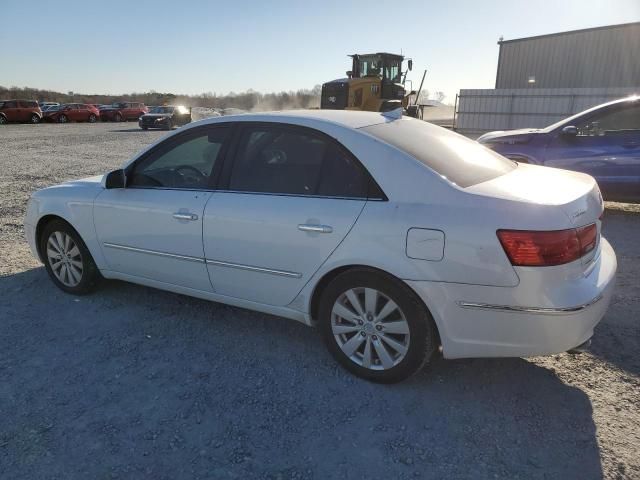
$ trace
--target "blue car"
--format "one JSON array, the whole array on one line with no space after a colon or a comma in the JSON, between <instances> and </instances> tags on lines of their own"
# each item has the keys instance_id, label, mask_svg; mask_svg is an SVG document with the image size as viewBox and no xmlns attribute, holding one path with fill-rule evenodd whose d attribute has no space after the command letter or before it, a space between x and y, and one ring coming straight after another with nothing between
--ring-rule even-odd
<instances>
[{"instance_id":1,"label":"blue car","mask_svg":"<svg viewBox=\"0 0 640 480\"><path fill-rule=\"evenodd\" d=\"M518 162L548 166L587 173L595 178L606 200L619 201L640 202L640 96L634 96L599 105L542 129L528 129L491 132L478 137L478 142L507 157Z\"/></svg>"}]
</instances>

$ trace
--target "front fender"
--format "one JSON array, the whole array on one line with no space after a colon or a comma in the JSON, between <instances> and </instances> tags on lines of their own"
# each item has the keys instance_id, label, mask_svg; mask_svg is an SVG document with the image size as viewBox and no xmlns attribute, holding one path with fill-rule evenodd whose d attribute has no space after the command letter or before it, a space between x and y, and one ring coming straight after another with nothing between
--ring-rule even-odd
<instances>
[{"instance_id":1,"label":"front fender","mask_svg":"<svg viewBox=\"0 0 640 480\"><path fill-rule=\"evenodd\" d=\"M94 181L88 182L78 181L49 188L36 192L32 197L28 204L25 220L25 227L30 245L37 245L38 241L36 237L42 221L52 216L61 218L70 224L78 233L85 243L99 269L105 268L106 266L96 234L93 218L93 206L95 198L102 190L101 184Z\"/></svg>"}]
</instances>

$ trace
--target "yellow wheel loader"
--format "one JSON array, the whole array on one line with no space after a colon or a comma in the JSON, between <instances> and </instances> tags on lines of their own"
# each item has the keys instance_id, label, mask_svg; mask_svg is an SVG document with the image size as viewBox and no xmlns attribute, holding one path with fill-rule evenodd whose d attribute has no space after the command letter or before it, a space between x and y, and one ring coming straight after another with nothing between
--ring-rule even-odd
<instances>
[{"instance_id":1,"label":"yellow wheel loader","mask_svg":"<svg viewBox=\"0 0 640 480\"><path fill-rule=\"evenodd\" d=\"M422 82L418 92L412 91L408 93L405 88L407 74L412 68L412 59L407 60L407 69L403 73L402 66L405 56L388 53L375 53L373 54L357 54L349 55L352 59L352 69L346 72L347 78L333 80L322 85L321 104L321 109L330 109L385 112L402 108L404 114L414 117L420 118L422 111L417 102L422 86ZM424 83L425 70L422 80Z\"/></svg>"}]
</instances>

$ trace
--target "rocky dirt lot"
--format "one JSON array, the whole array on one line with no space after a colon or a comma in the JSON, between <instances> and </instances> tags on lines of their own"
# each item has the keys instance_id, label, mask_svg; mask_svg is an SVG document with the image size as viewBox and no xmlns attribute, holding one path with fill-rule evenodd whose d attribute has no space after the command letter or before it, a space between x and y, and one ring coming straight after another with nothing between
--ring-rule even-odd
<instances>
[{"instance_id":1,"label":"rocky dirt lot","mask_svg":"<svg viewBox=\"0 0 640 480\"><path fill-rule=\"evenodd\" d=\"M314 330L294 322L244 310L123 283L107 281L93 296L72 297L55 288L40 264L31 257L23 237L22 222L29 193L57 182L106 172L166 133L138 130L135 124L8 125L0 128L0 477L8 479L219 478L312 479L345 478L581 478L640 478L640 215L621 209L606 210L604 231L619 255L619 280L612 307L597 329L591 352L578 356L563 354L544 358L448 361L438 360L412 380L393 386L374 385L348 375L332 361Z\"/></svg>"}]
</instances>

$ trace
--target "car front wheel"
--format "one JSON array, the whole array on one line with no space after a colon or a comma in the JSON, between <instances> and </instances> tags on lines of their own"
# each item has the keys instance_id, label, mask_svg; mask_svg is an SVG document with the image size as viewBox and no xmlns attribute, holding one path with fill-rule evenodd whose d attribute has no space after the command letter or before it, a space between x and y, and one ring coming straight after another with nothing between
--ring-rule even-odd
<instances>
[{"instance_id":1,"label":"car front wheel","mask_svg":"<svg viewBox=\"0 0 640 480\"><path fill-rule=\"evenodd\" d=\"M41 117L36 114L32 114L30 118L30 123L35 124L36 124L40 123Z\"/></svg>"},{"instance_id":2,"label":"car front wheel","mask_svg":"<svg viewBox=\"0 0 640 480\"><path fill-rule=\"evenodd\" d=\"M65 115L63 114L58 117L58 122L61 123L68 123L68 117Z\"/></svg>"},{"instance_id":3,"label":"car front wheel","mask_svg":"<svg viewBox=\"0 0 640 480\"><path fill-rule=\"evenodd\" d=\"M88 121L91 123L96 123L97 119L97 116L95 114L91 114L88 118Z\"/></svg>"},{"instance_id":4,"label":"car front wheel","mask_svg":"<svg viewBox=\"0 0 640 480\"><path fill-rule=\"evenodd\" d=\"M59 288L68 293L80 295L92 292L101 276L88 249L76 231L67 223L61 220L54 220L47 224L40 237L40 251L45 262L46 269L50 277Z\"/></svg>"},{"instance_id":5,"label":"car front wheel","mask_svg":"<svg viewBox=\"0 0 640 480\"><path fill-rule=\"evenodd\" d=\"M370 269L354 269L339 275L326 287L321 296L319 310L319 326L326 345L336 360L349 371L367 380L383 383L394 383L405 379L422 369L438 348L437 330L432 317L413 291L399 280L378 271Z\"/></svg>"}]
</instances>

